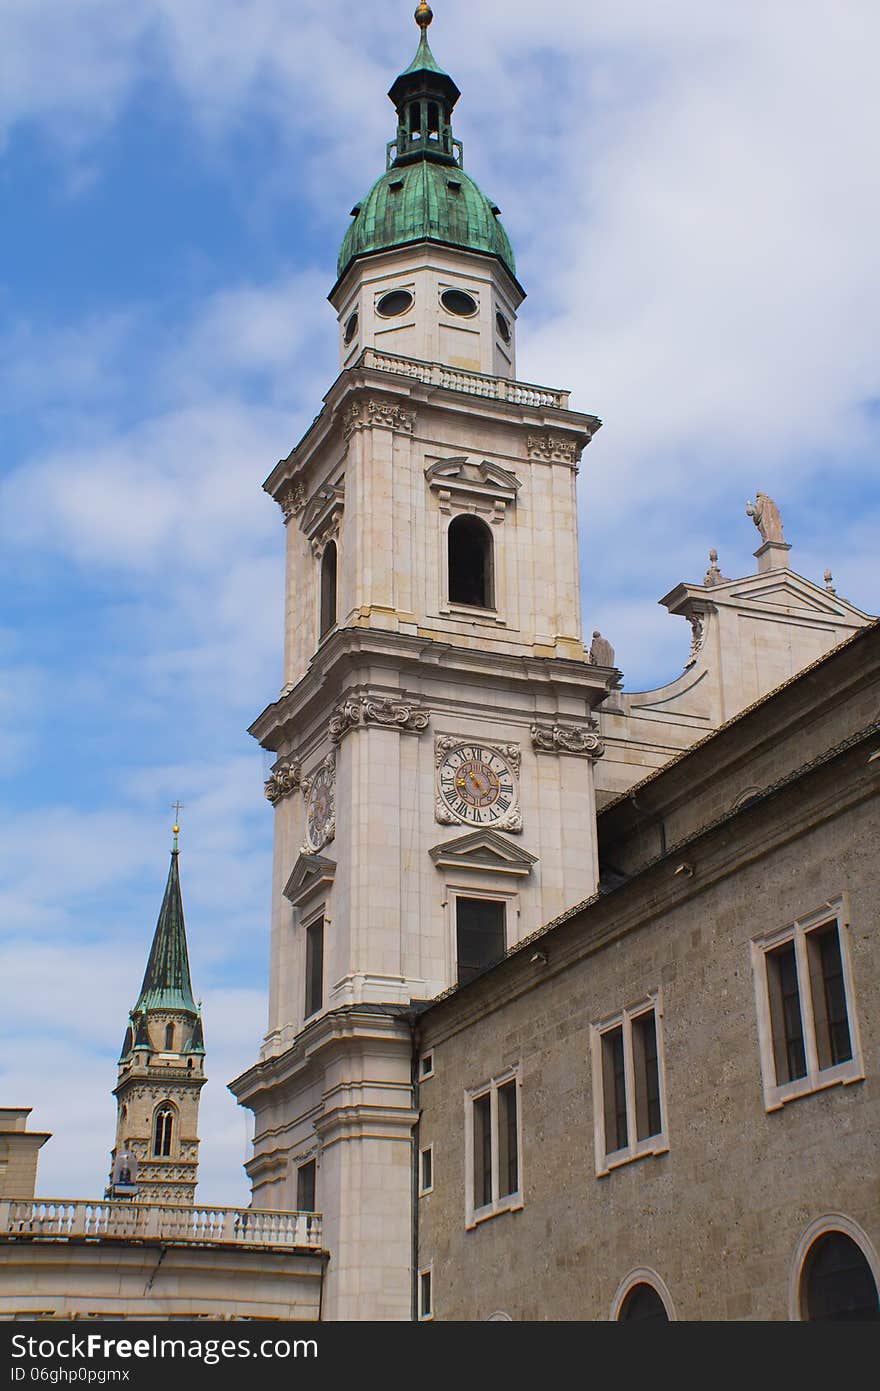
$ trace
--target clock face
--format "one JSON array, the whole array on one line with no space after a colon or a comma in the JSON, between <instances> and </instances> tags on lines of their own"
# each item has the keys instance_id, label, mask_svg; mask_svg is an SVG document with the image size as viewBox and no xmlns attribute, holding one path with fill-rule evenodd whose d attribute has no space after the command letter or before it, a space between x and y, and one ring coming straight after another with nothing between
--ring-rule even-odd
<instances>
[{"instance_id":1,"label":"clock face","mask_svg":"<svg viewBox=\"0 0 880 1391\"><path fill-rule=\"evenodd\" d=\"M450 819L476 825L517 827L521 824L518 807L518 791L516 775L510 761L496 749L479 743L460 743L447 751L438 768L438 783L440 800Z\"/></svg>"},{"instance_id":2,"label":"clock face","mask_svg":"<svg viewBox=\"0 0 880 1391\"><path fill-rule=\"evenodd\" d=\"M335 834L334 802L331 771L322 765L315 773L309 791L306 809L306 834L308 846L312 851L319 851Z\"/></svg>"}]
</instances>

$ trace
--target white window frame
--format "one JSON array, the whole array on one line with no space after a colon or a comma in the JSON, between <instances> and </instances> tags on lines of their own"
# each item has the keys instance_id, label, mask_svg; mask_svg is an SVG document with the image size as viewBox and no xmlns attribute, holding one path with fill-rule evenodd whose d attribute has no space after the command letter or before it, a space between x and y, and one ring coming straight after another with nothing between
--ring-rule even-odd
<instances>
[{"instance_id":1,"label":"white window frame","mask_svg":"<svg viewBox=\"0 0 880 1391\"><path fill-rule=\"evenodd\" d=\"M856 1008L850 944L850 916L846 894L774 931L756 936L750 944L756 1003L757 1025L765 1110L769 1112L778 1110L791 1101L835 1085L847 1085L862 1080L865 1075ZM807 944L810 933L836 922L837 926L852 1058L824 1069L819 1064ZM771 950L794 941L806 1065L806 1076L780 1084L777 1082L766 958Z\"/></svg>"},{"instance_id":2,"label":"white window frame","mask_svg":"<svg viewBox=\"0 0 880 1391\"><path fill-rule=\"evenodd\" d=\"M504 1212L519 1210L524 1206L523 1152L522 1133L522 1067L518 1065L480 1085L465 1091L465 1225L468 1231L483 1222ZM514 1193L499 1196L499 1140L498 1091L511 1082L516 1084L517 1128L517 1169L518 1187ZM474 1199L474 1103L486 1095L490 1096L491 1169L492 1201L477 1208Z\"/></svg>"},{"instance_id":3,"label":"white window frame","mask_svg":"<svg viewBox=\"0 0 880 1391\"><path fill-rule=\"evenodd\" d=\"M418 1081L421 1082L427 1080L435 1075L434 1062L434 1051L433 1048L420 1055L419 1064Z\"/></svg>"},{"instance_id":4,"label":"white window frame","mask_svg":"<svg viewBox=\"0 0 880 1391\"><path fill-rule=\"evenodd\" d=\"M430 1264L419 1268L418 1273L417 1299L418 1303L418 1321L432 1321L434 1316L433 1291L433 1265ZM426 1312L422 1311L422 1283L425 1276L430 1280L430 1309Z\"/></svg>"},{"instance_id":5,"label":"white window frame","mask_svg":"<svg viewBox=\"0 0 880 1391\"><path fill-rule=\"evenodd\" d=\"M419 1185L419 1197L425 1196L433 1192L434 1188L434 1168L433 1143L428 1145L421 1147L419 1151L419 1169L418 1173ZM431 1180L429 1186L424 1186L423 1182L424 1174L423 1163L425 1154L430 1154Z\"/></svg>"},{"instance_id":6,"label":"white window frame","mask_svg":"<svg viewBox=\"0 0 880 1391\"><path fill-rule=\"evenodd\" d=\"M445 882L444 905L447 914L448 976L450 982L458 982L458 935L457 902L458 898L466 898L499 902L505 906L505 948L507 953L518 939L518 928L520 913L520 896L517 890L501 890L494 887L466 884L459 880ZM464 825L463 829L465 833L471 830L476 831L481 828Z\"/></svg>"},{"instance_id":7,"label":"white window frame","mask_svg":"<svg viewBox=\"0 0 880 1391\"><path fill-rule=\"evenodd\" d=\"M322 902L308 913L301 914L298 929L301 936L302 983L301 998L301 1009L303 1026L317 1018L328 1008L327 993L327 925L326 904ZM306 1014L306 991L308 963L308 929L315 925L319 919L323 919L322 946L321 1001L320 1008L310 1014Z\"/></svg>"},{"instance_id":8,"label":"white window frame","mask_svg":"<svg viewBox=\"0 0 880 1391\"><path fill-rule=\"evenodd\" d=\"M649 1155L663 1154L669 1151L668 1117L662 1021L663 1015L661 992L658 987L623 1009L591 1024L592 1085L593 1097L596 1177L604 1177L616 1168ZM632 1039L632 1025L650 1010L654 1013L656 1038L661 1129L659 1133L639 1140L637 1136L635 1073ZM628 1142L626 1146L612 1151L607 1151L605 1129L605 1102L602 1045L604 1034L619 1027L623 1029L624 1069Z\"/></svg>"}]
</instances>

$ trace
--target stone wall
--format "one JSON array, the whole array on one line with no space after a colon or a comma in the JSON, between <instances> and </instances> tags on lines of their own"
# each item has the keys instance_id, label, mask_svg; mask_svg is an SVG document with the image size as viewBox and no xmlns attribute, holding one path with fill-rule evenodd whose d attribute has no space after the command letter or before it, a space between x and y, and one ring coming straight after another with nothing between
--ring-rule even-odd
<instances>
[{"instance_id":1,"label":"stone wall","mask_svg":"<svg viewBox=\"0 0 880 1391\"><path fill-rule=\"evenodd\" d=\"M880 1131L880 976L877 947L880 763L867 761L880 744L880 732L864 734L865 699L822 701L835 684L857 684L877 661L877 631L862 636L858 658L837 653L808 678L825 723L813 725L811 740L827 757L780 738L774 776L785 784L692 836L686 855L660 855L623 883L523 948L506 962L422 1015L421 1048L434 1050L434 1076L420 1085L419 1147L433 1145L433 1190L419 1201L419 1267L432 1267L434 1317L482 1320L502 1311L514 1319L609 1319L620 1283L636 1268L652 1270L664 1281L679 1319L784 1319L790 1316L798 1246L810 1224L829 1213L843 1214L879 1247L877 1135ZM826 1087L771 1111L765 1110L751 941L839 900L851 957L856 1022L861 1040L864 1079ZM599 1178L594 1143L596 1101L591 1068L591 1025L651 993L659 992L668 1151L635 1158ZM497 1214L466 1230L465 1092L516 1066L521 1069L522 1208ZM729 788L716 790L728 808L773 719L773 699L740 723L740 759L730 759ZM652 788L657 803L663 802L662 772ZM683 759L674 778L687 777Z\"/></svg>"}]
</instances>

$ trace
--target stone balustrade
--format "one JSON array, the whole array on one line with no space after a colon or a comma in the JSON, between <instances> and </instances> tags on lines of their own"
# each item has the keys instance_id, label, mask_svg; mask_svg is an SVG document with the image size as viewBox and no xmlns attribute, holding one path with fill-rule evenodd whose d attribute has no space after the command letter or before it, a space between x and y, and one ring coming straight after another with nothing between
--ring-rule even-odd
<instances>
[{"instance_id":1,"label":"stone balustrade","mask_svg":"<svg viewBox=\"0 0 880 1391\"><path fill-rule=\"evenodd\" d=\"M319 1213L155 1204L113 1200L15 1199L0 1201L0 1239L14 1237L53 1239L87 1238L91 1240L153 1240L194 1244L227 1244L244 1248L321 1249L322 1219Z\"/></svg>"},{"instance_id":2,"label":"stone balustrade","mask_svg":"<svg viewBox=\"0 0 880 1391\"><path fill-rule=\"evenodd\" d=\"M570 393L499 377L490 376L437 363L425 362L368 348L361 354L357 366L414 378L424 383L471 395L498 400L506 400L516 404L535 407L568 408Z\"/></svg>"}]
</instances>

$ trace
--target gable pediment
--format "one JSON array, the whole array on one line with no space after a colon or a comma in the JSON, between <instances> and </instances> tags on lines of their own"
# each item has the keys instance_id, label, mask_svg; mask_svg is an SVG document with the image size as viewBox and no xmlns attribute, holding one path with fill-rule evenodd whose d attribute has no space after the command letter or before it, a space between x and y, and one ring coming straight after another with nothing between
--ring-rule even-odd
<instances>
[{"instance_id":1,"label":"gable pediment","mask_svg":"<svg viewBox=\"0 0 880 1391\"><path fill-rule=\"evenodd\" d=\"M425 477L431 488L442 493L455 493L480 497L493 502L513 502L521 485L519 478L513 472L487 460L472 462L466 455L433 462L425 470Z\"/></svg>"},{"instance_id":2,"label":"gable pediment","mask_svg":"<svg viewBox=\"0 0 880 1391\"><path fill-rule=\"evenodd\" d=\"M865 616L837 594L792 571L777 573L760 575L729 585L723 595L713 592L713 600L731 604L831 619L851 620Z\"/></svg>"},{"instance_id":3,"label":"gable pediment","mask_svg":"<svg viewBox=\"0 0 880 1391\"><path fill-rule=\"evenodd\" d=\"M296 862L283 892L285 897L296 907L300 907L322 892L326 893L335 878L336 862L316 854L301 853Z\"/></svg>"},{"instance_id":4,"label":"gable pediment","mask_svg":"<svg viewBox=\"0 0 880 1391\"><path fill-rule=\"evenodd\" d=\"M493 830L477 830L435 846L429 852L432 860L440 868L491 870L501 873L524 877L529 875L538 858Z\"/></svg>"}]
</instances>

